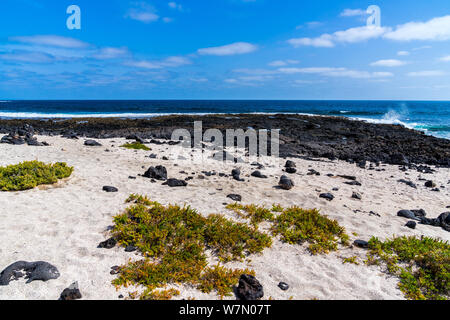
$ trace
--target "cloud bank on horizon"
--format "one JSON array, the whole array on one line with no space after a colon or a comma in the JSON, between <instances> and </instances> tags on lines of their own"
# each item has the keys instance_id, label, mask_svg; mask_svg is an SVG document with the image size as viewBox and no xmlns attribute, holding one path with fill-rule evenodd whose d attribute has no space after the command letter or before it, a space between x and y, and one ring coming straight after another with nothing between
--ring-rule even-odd
<instances>
[{"instance_id":1,"label":"cloud bank on horizon","mask_svg":"<svg viewBox=\"0 0 450 320\"><path fill-rule=\"evenodd\" d=\"M4 0L0 7L0 99L289 99L377 99L450 100L450 3L434 0L424 1L380 1L381 21L380 26L368 26L366 21L370 15L364 5L354 8L354 1L323 1L319 4L290 0L281 3L274 0L248 0L184 1L112 1L107 6L83 0L75 1L81 9L81 30L66 29L66 8L61 4L55 5L53 1Z\"/></svg>"}]
</instances>

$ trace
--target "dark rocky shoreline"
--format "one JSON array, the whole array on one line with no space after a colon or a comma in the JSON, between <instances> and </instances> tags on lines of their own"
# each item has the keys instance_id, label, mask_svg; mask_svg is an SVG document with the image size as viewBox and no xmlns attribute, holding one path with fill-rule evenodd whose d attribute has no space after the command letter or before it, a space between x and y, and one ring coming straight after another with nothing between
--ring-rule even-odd
<instances>
[{"instance_id":1,"label":"dark rocky shoreline","mask_svg":"<svg viewBox=\"0 0 450 320\"><path fill-rule=\"evenodd\" d=\"M304 157L337 159L360 163L366 161L408 166L422 164L450 167L450 140L436 138L398 125L375 124L338 117L307 116L301 115L244 115L217 115L195 116L186 115L157 117L146 119L96 118L57 120L0 120L0 134L13 134L28 125L32 126L34 134L43 135L62 135L67 137L104 138L126 138L134 135L144 139L170 139L173 131L180 128L187 129L193 134L193 121L203 121L203 130L215 128L220 130L233 129L280 129L280 157Z\"/></svg>"}]
</instances>

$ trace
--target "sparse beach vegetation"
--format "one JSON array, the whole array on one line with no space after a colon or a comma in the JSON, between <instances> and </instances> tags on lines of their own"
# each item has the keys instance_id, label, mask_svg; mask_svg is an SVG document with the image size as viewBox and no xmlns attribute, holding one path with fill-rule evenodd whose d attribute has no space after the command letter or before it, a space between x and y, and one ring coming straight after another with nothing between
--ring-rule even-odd
<instances>
[{"instance_id":1,"label":"sparse beach vegetation","mask_svg":"<svg viewBox=\"0 0 450 320\"><path fill-rule=\"evenodd\" d=\"M194 209L172 205L164 206L145 197L136 195L131 195L127 202L132 204L121 214L114 218L115 225L113 230L113 234L121 245L126 246L133 245L144 255L144 260L132 262L120 269L119 277L112 282L117 286L125 286L133 284L143 285L147 288L141 296L142 299L159 297L157 293L152 293L155 289L164 287L170 284L181 283L193 285L203 292L211 292L215 290L219 296L230 295L232 285L236 283L242 273L255 274L250 270L233 270L217 265L213 267L208 266L206 250L209 249L216 254L219 259L225 261L240 260L247 254L259 253L272 244L269 236L252 229L245 224L233 222L219 215L211 215L205 218ZM175 293L171 292L169 296Z\"/></svg>"},{"instance_id":2,"label":"sparse beach vegetation","mask_svg":"<svg viewBox=\"0 0 450 320\"><path fill-rule=\"evenodd\" d=\"M137 150L151 151L151 148L150 148L145 145L141 143L136 141L137 142L130 143L126 143L120 147L130 149Z\"/></svg>"},{"instance_id":3,"label":"sparse beach vegetation","mask_svg":"<svg viewBox=\"0 0 450 320\"><path fill-rule=\"evenodd\" d=\"M40 185L48 185L56 183L60 179L70 177L73 171L73 167L69 167L66 163L61 163L47 164L37 161L27 161L15 165L11 165L4 167L0 167L0 191L19 191L32 189Z\"/></svg>"},{"instance_id":4,"label":"sparse beach vegetation","mask_svg":"<svg viewBox=\"0 0 450 320\"><path fill-rule=\"evenodd\" d=\"M406 298L414 300L445 300L449 298L450 294L450 246L448 242L427 237L394 237L383 242L374 236L369 242L369 250L367 264L387 265L387 272L400 278L399 286L400 290L405 294Z\"/></svg>"}]
</instances>

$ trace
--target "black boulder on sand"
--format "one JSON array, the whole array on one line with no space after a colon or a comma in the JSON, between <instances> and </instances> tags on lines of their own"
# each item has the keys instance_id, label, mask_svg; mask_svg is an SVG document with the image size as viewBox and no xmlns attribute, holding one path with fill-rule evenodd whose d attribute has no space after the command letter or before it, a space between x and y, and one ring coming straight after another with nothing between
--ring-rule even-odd
<instances>
[{"instance_id":1,"label":"black boulder on sand","mask_svg":"<svg viewBox=\"0 0 450 320\"><path fill-rule=\"evenodd\" d=\"M235 179L237 181L241 181L241 182L245 180L243 179L241 179L240 176L241 172L240 169L233 169L231 174L234 180Z\"/></svg>"},{"instance_id":2,"label":"black boulder on sand","mask_svg":"<svg viewBox=\"0 0 450 320\"><path fill-rule=\"evenodd\" d=\"M86 140L84 143L85 146L101 146L103 145L98 142L94 140Z\"/></svg>"},{"instance_id":3,"label":"black boulder on sand","mask_svg":"<svg viewBox=\"0 0 450 320\"><path fill-rule=\"evenodd\" d=\"M250 275L241 275L238 286L235 291L238 299L243 300L257 300L263 298L264 294L263 287L260 283L254 276Z\"/></svg>"},{"instance_id":4,"label":"black boulder on sand","mask_svg":"<svg viewBox=\"0 0 450 320\"><path fill-rule=\"evenodd\" d=\"M163 166L159 166L155 167L151 166L144 174L144 177L154 179L163 181L167 180L167 169Z\"/></svg>"},{"instance_id":5,"label":"black boulder on sand","mask_svg":"<svg viewBox=\"0 0 450 320\"><path fill-rule=\"evenodd\" d=\"M279 187L285 190L289 190L293 188L295 185L293 181L286 176L282 175L279 182Z\"/></svg>"},{"instance_id":6,"label":"black boulder on sand","mask_svg":"<svg viewBox=\"0 0 450 320\"><path fill-rule=\"evenodd\" d=\"M296 168L296 166L295 162L294 162L290 160L288 160L285 165L285 168Z\"/></svg>"},{"instance_id":7,"label":"black boulder on sand","mask_svg":"<svg viewBox=\"0 0 450 320\"><path fill-rule=\"evenodd\" d=\"M9 285L10 281L17 280L25 275L27 280L26 284L36 280L45 281L56 279L60 277L60 273L56 267L46 262L42 261L34 262L19 261L12 264L5 269L0 273L0 286L4 286ZM25 274L22 273L24 270Z\"/></svg>"},{"instance_id":8,"label":"black boulder on sand","mask_svg":"<svg viewBox=\"0 0 450 320\"><path fill-rule=\"evenodd\" d=\"M397 216L415 220L420 221L426 216L426 214L424 210L400 210L399 212L398 210Z\"/></svg>"},{"instance_id":9,"label":"black boulder on sand","mask_svg":"<svg viewBox=\"0 0 450 320\"><path fill-rule=\"evenodd\" d=\"M262 174L259 170L255 170L257 171L252 172L251 176L254 177L258 178L267 179L267 176Z\"/></svg>"},{"instance_id":10,"label":"black boulder on sand","mask_svg":"<svg viewBox=\"0 0 450 320\"><path fill-rule=\"evenodd\" d=\"M226 197L229 198L234 201L238 202L242 201L242 196L238 194L230 194Z\"/></svg>"},{"instance_id":11,"label":"black boulder on sand","mask_svg":"<svg viewBox=\"0 0 450 320\"><path fill-rule=\"evenodd\" d=\"M367 241L363 240L355 240L353 244L358 247L360 248L367 249L369 247L369 243Z\"/></svg>"},{"instance_id":12,"label":"black boulder on sand","mask_svg":"<svg viewBox=\"0 0 450 320\"><path fill-rule=\"evenodd\" d=\"M97 248L111 249L117 244L117 240L115 238L111 238L109 239L104 241L99 244Z\"/></svg>"},{"instance_id":13,"label":"black boulder on sand","mask_svg":"<svg viewBox=\"0 0 450 320\"><path fill-rule=\"evenodd\" d=\"M322 198L327 199L325 200L332 201L334 199L334 195L330 193L323 193L318 197Z\"/></svg>"},{"instance_id":14,"label":"black boulder on sand","mask_svg":"<svg viewBox=\"0 0 450 320\"><path fill-rule=\"evenodd\" d=\"M184 180L175 179L171 178L172 179L168 179L165 183L164 181L163 185L168 185L170 187L184 187L188 185L188 183Z\"/></svg>"},{"instance_id":15,"label":"black boulder on sand","mask_svg":"<svg viewBox=\"0 0 450 320\"><path fill-rule=\"evenodd\" d=\"M75 282L72 284L61 293L59 300L63 300L68 301L73 300L77 300L82 298L82 295L79 289L78 282Z\"/></svg>"},{"instance_id":16,"label":"black boulder on sand","mask_svg":"<svg viewBox=\"0 0 450 320\"><path fill-rule=\"evenodd\" d=\"M118 192L118 189L116 187L108 186L104 186L103 188L103 192L104 191L108 193L114 193Z\"/></svg>"}]
</instances>

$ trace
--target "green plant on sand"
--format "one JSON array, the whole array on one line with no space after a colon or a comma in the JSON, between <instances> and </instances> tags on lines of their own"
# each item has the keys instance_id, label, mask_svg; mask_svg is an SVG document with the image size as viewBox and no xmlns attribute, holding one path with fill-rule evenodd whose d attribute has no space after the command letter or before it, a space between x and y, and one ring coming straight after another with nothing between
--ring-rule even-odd
<instances>
[{"instance_id":1,"label":"green plant on sand","mask_svg":"<svg viewBox=\"0 0 450 320\"><path fill-rule=\"evenodd\" d=\"M283 210L281 214L276 217L272 229L273 235L280 235L283 241L292 244L300 244L304 242L310 243L308 249L312 254L325 253L337 250L339 241L343 245L349 245L349 237L345 232L345 230L338 222L320 214L317 209L312 209L306 210L295 206Z\"/></svg>"},{"instance_id":2,"label":"green plant on sand","mask_svg":"<svg viewBox=\"0 0 450 320\"><path fill-rule=\"evenodd\" d=\"M241 217L249 219L251 224L256 228L261 222L266 221L273 223L271 229L273 235L280 235L283 241L292 244L301 244L304 242L309 242L309 249L312 254L322 253L326 253L337 250L339 240L344 245L349 245L349 236L345 233L345 229L338 224L338 222L320 214L318 210L314 209L304 209L295 206L286 209L279 205L272 205L272 209L268 209L262 206L250 205L244 205L236 203L227 206L226 208L235 212Z\"/></svg>"},{"instance_id":3,"label":"green plant on sand","mask_svg":"<svg viewBox=\"0 0 450 320\"><path fill-rule=\"evenodd\" d=\"M450 246L448 242L427 237L394 237L383 242L374 237L369 242L369 252L366 264L379 264L383 262L387 265L387 271L391 274L395 275L400 278L399 287L408 299L419 300L440 300L444 299L448 300L450 296Z\"/></svg>"},{"instance_id":4,"label":"green plant on sand","mask_svg":"<svg viewBox=\"0 0 450 320\"><path fill-rule=\"evenodd\" d=\"M15 165L11 165L4 167L0 167L0 191L19 191L32 189L39 185L47 185L56 183L60 179L69 177L73 171L73 167L68 167L66 163L44 164L46 163L35 161L27 161Z\"/></svg>"},{"instance_id":5,"label":"green plant on sand","mask_svg":"<svg viewBox=\"0 0 450 320\"><path fill-rule=\"evenodd\" d=\"M271 246L271 240L269 236L254 230L244 224L233 222L219 215L212 215L205 218L192 208L173 205L164 206L145 197L135 195L131 195L127 202L134 202L124 212L114 218L113 235L122 246L135 245L143 255L145 259L135 262L131 262L120 269L119 277L112 282L117 286L135 284L143 285L146 289L140 298L144 299L156 297L154 291L170 284L183 283L192 285L204 292L210 292L214 290L221 296L229 295L232 291L232 285L238 282L240 275L245 273L252 274L252 270L233 270L217 265L211 268L208 264L205 252L207 248L215 252L220 260L226 261L240 260L247 254L262 252L264 248Z\"/></svg>"},{"instance_id":6,"label":"green plant on sand","mask_svg":"<svg viewBox=\"0 0 450 320\"><path fill-rule=\"evenodd\" d=\"M138 150L142 150L149 151L152 149L141 143L136 141L136 142L131 143L127 143L121 146L121 147L129 149Z\"/></svg>"}]
</instances>

